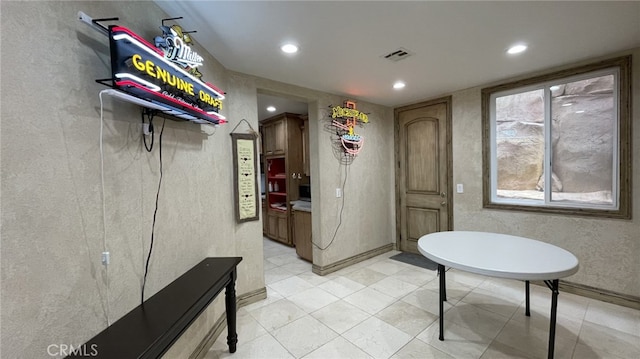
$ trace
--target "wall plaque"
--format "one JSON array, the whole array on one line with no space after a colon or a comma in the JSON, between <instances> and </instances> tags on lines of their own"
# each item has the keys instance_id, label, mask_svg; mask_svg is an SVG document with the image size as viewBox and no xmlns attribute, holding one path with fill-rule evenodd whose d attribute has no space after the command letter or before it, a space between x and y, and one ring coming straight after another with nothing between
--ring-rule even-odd
<instances>
[{"instance_id":1,"label":"wall plaque","mask_svg":"<svg viewBox=\"0 0 640 359\"><path fill-rule=\"evenodd\" d=\"M234 175L234 195L236 218L237 222L253 221L259 219L258 210L259 205L257 179L257 165L256 136L249 134L231 133L232 140Z\"/></svg>"}]
</instances>

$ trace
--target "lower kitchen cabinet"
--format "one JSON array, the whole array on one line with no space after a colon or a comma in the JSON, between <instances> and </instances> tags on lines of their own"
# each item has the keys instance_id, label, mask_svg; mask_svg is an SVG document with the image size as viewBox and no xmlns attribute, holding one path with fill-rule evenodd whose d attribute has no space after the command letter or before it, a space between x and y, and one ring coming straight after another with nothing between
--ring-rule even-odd
<instances>
[{"instance_id":1,"label":"lower kitchen cabinet","mask_svg":"<svg viewBox=\"0 0 640 359\"><path fill-rule=\"evenodd\" d=\"M272 239L274 239L288 245L293 245L289 240L288 230L287 211L282 211L267 209L267 236Z\"/></svg>"},{"instance_id":2,"label":"lower kitchen cabinet","mask_svg":"<svg viewBox=\"0 0 640 359\"><path fill-rule=\"evenodd\" d=\"M264 200L263 198L262 205L262 211L263 231L263 235L268 235L268 226L269 222L268 222L266 205Z\"/></svg>"},{"instance_id":3,"label":"lower kitchen cabinet","mask_svg":"<svg viewBox=\"0 0 640 359\"><path fill-rule=\"evenodd\" d=\"M293 232L294 240L297 254L302 258L313 263L313 246L312 241L311 218L311 212L293 210L293 225L294 223Z\"/></svg>"}]
</instances>

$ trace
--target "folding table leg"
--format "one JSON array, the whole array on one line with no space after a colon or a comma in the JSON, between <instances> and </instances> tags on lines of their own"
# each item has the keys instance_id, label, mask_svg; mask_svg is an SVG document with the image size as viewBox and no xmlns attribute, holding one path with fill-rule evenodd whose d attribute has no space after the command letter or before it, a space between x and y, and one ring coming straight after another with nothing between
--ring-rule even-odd
<instances>
[{"instance_id":1,"label":"folding table leg","mask_svg":"<svg viewBox=\"0 0 640 359\"><path fill-rule=\"evenodd\" d=\"M525 313L526 316L530 316L530 281L526 280L525 283L525 302L526 306Z\"/></svg>"},{"instance_id":2,"label":"folding table leg","mask_svg":"<svg viewBox=\"0 0 640 359\"><path fill-rule=\"evenodd\" d=\"M554 355L555 336L557 308L557 304L559 291L559 280L558 279L554 280L544 280L545 283L549 288L552 292L551 312L550 317L550 329L549 334L548 355L548 359L553 359Z\"/></svg>"},{"instance_id":3,"label":"folding table leg","mask_svg":"<svg viewBox=\"0 0 640 359\"><path fill-rule=\"evenodd\" d=\"M444 320L443 322L444 314L444 302L446 299L446 292L445 273L445 269L444 265L438 264L439 282L439 316L440 314L439 323L439 340L442 341L444 340Z\"/></svg>"}]
</instances>

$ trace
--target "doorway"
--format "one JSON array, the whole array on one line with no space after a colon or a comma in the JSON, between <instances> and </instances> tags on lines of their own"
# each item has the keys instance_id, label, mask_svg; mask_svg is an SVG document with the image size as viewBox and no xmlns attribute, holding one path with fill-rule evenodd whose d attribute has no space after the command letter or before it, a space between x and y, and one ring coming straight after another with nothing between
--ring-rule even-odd
<instances>
[{"instance_id":1,"label":"doorway","mask_svg":"<svg viewBox=\"0 0 640 359\"><path fill-rule=\"evenodd\" d=\"M399 245L399 250L418 254L417 242L421 236L434 232L444 231L452 229L453 206L451 202L452 178L451 108L451 96L395 109L395 151L397 163L396 172L396 220L397 236L396 241Z\"/></svg>"},{"instance_id":2,"label":"doorway","mask_svg":"<svg viewBox=\"0 0 640 359\"><path fill-rule=\"evenodd\" d=\"M308 118L309 108L307 99L262 90L258 90L257 97L259 127L262 141L261 162L262 215L265 267L265 274L276 267L286 266L289 272L293 272L307 270L311 272L312 255L302 249L307 242L301 239L308 237L310 250L311 225L310 178L308 147ZM303 259L307 261L308 265L297 263Z\"/></svg>"}]
</instances>

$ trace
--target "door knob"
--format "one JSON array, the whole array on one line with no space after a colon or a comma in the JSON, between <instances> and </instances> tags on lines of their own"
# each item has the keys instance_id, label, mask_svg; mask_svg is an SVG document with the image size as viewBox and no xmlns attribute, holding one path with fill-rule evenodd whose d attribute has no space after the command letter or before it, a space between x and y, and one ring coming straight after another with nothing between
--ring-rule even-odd
<instances>
[{"instance_id":1,"label":"door knob","mask_svg":"<svg viewBox=\"0 0 640 359\"><path fill-rule=\"evenodd\" d=\"M446 192L441 192L440 196L443 198L447 197L446 196Z\"/></svg>"},{"instance_id":2,"label":"door knob","mask_svg":"<svg viewBox=\"0 0 640 359\"><path fill-rule=\"evenodd\" d=\"M447 202L445 201L443 201L439 204L441 204L441 206L445 206Z\"/></svg>"}]
</instances>

